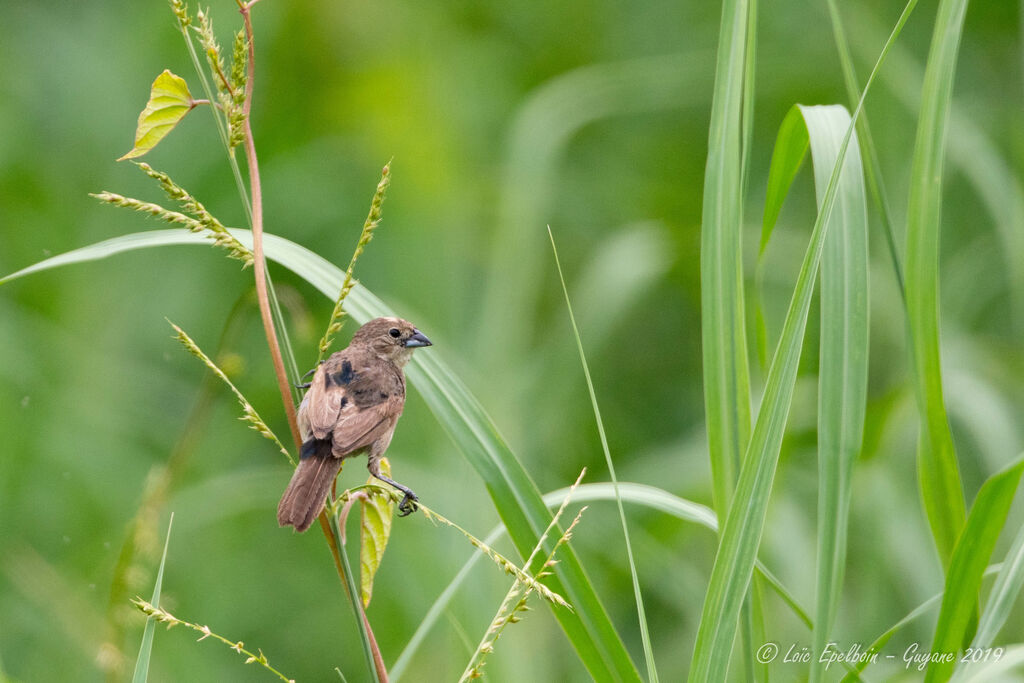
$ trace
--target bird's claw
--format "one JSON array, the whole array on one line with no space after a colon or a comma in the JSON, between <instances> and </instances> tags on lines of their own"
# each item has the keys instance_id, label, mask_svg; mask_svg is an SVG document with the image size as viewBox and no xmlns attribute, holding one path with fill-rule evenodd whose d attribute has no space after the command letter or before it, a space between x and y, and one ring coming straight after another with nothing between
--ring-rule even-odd
<instances>
[{"instance_id":1,"label":"bird's claw","mask_svg":"<svg viewBox=\"0 0 1024 683\"><path fill-rule=\"evenodd\" d=\"M413 492L406 492L398 507L399 512L398 517L404 517L415 512L418 508L417 504L418 498Z\"/></svg>"}]
</instances>

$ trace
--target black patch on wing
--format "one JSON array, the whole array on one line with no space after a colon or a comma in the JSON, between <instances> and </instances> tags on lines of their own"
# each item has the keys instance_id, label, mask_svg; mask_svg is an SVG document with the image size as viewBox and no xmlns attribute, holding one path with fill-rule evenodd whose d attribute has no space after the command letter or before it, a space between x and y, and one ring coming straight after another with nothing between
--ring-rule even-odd
<instances>
[{"instance_id":1,"label":"black patch on wing","mask_svg":"<svg viewBox=\"0 0 1024 683\"><path fill-rule=\"evenodd\" d=\"M356 374L350 361L344 360L340 371L332 374L325 374L325 382L326 386L330 387L332 383L338 386L346 386L352 383L356 379Z\"/></svg>"},{"instance_id":2,"label":"black patch on wing","mask_svg":"<svg viewBox=\"0 0 1024 683\"><path fill-rule=\"evenodd\" d=\"M344 409L348 403L348 398L347 396L343 396L340 403L340 409Z\"/></svg>"}]
</instances>

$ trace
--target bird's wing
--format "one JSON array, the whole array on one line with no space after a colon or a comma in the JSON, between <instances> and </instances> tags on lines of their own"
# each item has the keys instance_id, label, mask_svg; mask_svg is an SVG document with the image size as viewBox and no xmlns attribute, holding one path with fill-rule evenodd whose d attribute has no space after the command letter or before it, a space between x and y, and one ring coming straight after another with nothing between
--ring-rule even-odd
<instances>
[{"instance_id":1,"label":"bird's wing","mask_svg":"<svg viewBox=\"0 0 1024 683\"><path fill-rule=\"evenodd\" d=\"M300 422L307 423L313 436L318 439L332 438L334 456L341 457L368 446L394 426L404 407L405 387L401 372L393 364L385 362L374 356L351 348L333 355L321 365L301 406Z\"/></svg>"},{"instance_id":2,"label":"bird's wing","mask_svg":"<svg viewBox=\"0 0 1024 683\"><path fill-rule=\"evenodd\" d=\"M388 400L371 407L361 408L356 407L347 411L342 411L342 415L334 429L332 437L332 452L338 458L369 447L380 438L393 429L401 412L401 406L396 406L394 400Z\"/></svg>"},{"instance_id":3,"label":"bird's wing","mask_svg":"<svg viewBox=\"0 0 1024 683\"><path fill-rule=\"evenodd\" d=\"M332 385L329 379L329 363L325 362L319 366L315 374L309 390L300 405L298 420L300 425L308 427L313 436L318 439L324 439L328 437L339 417L345 393Z\"/></svg>"}]
</instances>

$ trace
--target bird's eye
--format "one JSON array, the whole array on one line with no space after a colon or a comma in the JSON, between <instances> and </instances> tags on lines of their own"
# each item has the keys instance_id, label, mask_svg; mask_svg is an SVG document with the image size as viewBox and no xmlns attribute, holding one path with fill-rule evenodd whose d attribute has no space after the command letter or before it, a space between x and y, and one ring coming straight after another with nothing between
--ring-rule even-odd
<instances>
[{"instance_id":1,"label":"bird's eye","mask_svg":"<svg viewBox=\"0 0 1024 683\"><path fill-rule=\"evenodd\" d=\"M395 328L391 328L389 331L389 334L391 337L396 339L400 337L400 333L399 329Z\"/></svg>"}]
</instances>

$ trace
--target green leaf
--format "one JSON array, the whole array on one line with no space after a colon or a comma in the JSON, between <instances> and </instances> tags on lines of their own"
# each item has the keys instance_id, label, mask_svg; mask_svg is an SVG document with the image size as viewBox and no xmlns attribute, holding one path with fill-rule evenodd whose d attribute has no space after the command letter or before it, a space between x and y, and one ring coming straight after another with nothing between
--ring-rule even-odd
<instances>
[{"instance_id":1,"label":"green leaf","mask_svg":"<svg viewBox=\"0 0 1024 683\"><path fill-rule=\"evenodd\" d=\"M153 82L149 100L145 108L139 115L134 145L131 151L120 157L117 161L140 157L152 150L185 116L196 104L190 93L185 80L165 69Z\"/></svg>"},{"instance_id":2,"label":"green leaf","mask_svg":"<svg viewBox=\"0 0 1024 683\"><path fill-rule=\"evenodd\" d=\"M922 421L918 445L918 473L922 499L942 563L948 568L956 541L964 524L965 504L954 444L944 403L939 341L939 239L942 179L952 88L962 27L967 4L966 0L943 0L939 7L924 81L911 176L911 184L907 211L906 294L917 399Z\"/></svg>"},{"instance_id":3,"label":"green leaf","mask_svg":"<svg viewBox=\"0 0 1024 683\"><path fill-rule=\"evenodd\" d=\"M930 652L935 653L958 653L963 645L970 624L974 616L983 573L1006 520L1024 469L1024 458L1020 458L1000 472L991 476L980 489L951 557L935 637ZM949 680L956 661L934 661L929 665L925 678L926 683Z\"/></svg>"},{"instance_id":4,"label":"green leaf","mask_svg":"<svg viewBox=\"0 0 1024 683\"><path fill-rule=\"evenodd\" d=\"M740 467L742 453L749 439L750 425L750 398L746 340L741 249L741 116L749 4L744 0L726 0L723 5L705 177L701 235L702 336L705 410L715 507L721 512L727 509Z\"/></svg>"},{"instance_id":5,"label":"green leaf","mask_svg":"<svg viewBox=\"0 0 1024 683\"><path fill-rule=\"evenodd\" d=\"M133 676L133 683L145 683L148 677L148 671L156 624L156 619L150 615L147 620ZM158 607L161 594L163 573L169 545L169 540L175 514L171 513L163 552L156 579L153 593L150 602L154 607Z\"/></svg>"},{"instance_id":6,"label":"green leaf","mask_svg":"<svg viewBox=\"0 0 1024 683\"><path fill-rule=\"evenodd\" d=\"M979 649L991 647L995 637L1006 621L1024 584L1024 527L1018 530L1012 547L1008 552L986 602L972 646Z\"/></svg>"},{"instance_id":7,"label":"green leaf","mask_svg":"<svg viewBox=\"0 0 1024 683\"><path fill-rule=\"evenodd\" d=\"M846 539L853 465L861 449L866 404L868 360L868 260L866 203L860 155L853 153L847 156L845 174L838 192L822 258L821 328L819 378L819 477L816 612L812 653L823 653L839 602L846 551ZM850 115L840 106L792 108L780 128L772 158L762 233L761 251L763 255L787 193L809 147L812 152L817 199L821 205L844 132L850 125ZM816 655L811 660L810 680L820 680L824 665Z\"/></svg>"},{"instance_id":8,"label":"green leaf","mask_svg":"<svg viewBox=\"0 0 1024 683\"><path fill-rule=\"evenodd\" d=\"M888 39L872 71L839 149L801 268L777 349L768 373L764 394L755 425L744 459L740 477L724 524L700 623L689 680L700 681L725 680L741 607L751 578L792 395L815 278L824 243L827 225L831 216L839 182L854 124L875 76L910 14L916 0L910 0Z\"/></svg>"},{"instance_id":9,"label":"green leaf","mask_svg":"<svg viewBox=\"0 0 1024 683\"><path fill-rule=\"evenodd\" d=\"M362 513L360 527L360 588L364 608L369 606L372 595L374 577L379 567L390 536L395 504L391 495L374 487L364 490L368 498L362 501ZM384 475L390 477L390 464L386 457L380 459L380 470ZM377 484L378 480L371 476L368 480L367 484Z\"/></svg>"},{"instance_id":10,"label":"green leaf","mask_svg":"<svg viewBox=\"0 0 1024 683\"><path fill-rule=\"evenodd\" d=\"M759 251L762 255L770 239L786 196L805 158L809 145L809 137L806 124L799 108L793 106L787 114L780 127L773 150L768 177Z\"/></svg>"},{"instance_id":11,"label":"green leaf","mask_svg":"<svg viewBox=\"0 0 1024 683\"><path fill-rule=\"evenodd\" d=\"M868 229L864 180L860 154L850 152L846 158L844 173L837 195L821 263L821 316L819 381L818 438L819 483L818 492L815 632L812 639L811 681L821 680L824 669L820 656L829 641L841 594L847 549L846 545L854 463L861 451L867 400L868 370L869 318ZM809 133L818 202L823 203L829 172L835 163L843 132L852 124L844 107L801 107Z\"/></svg>"},{"instance_id":12,"label":"green leaf","mask_svg":"<svg viewBox=\"0 0 1024 683\"><path fill-rule=\"evenodd\" d=\"M552 517L537 488L478 401L442 361L440 352L415 355L405 371L434 414L485 483L518 551L526 558ZM637 671L571 545L559 550L560 561L547 581L549 587L572 603L574 610L556 609L552 611L593 679L600 681L641 681ZM0 284L53 267L102 258L125 251L149 247L206 243L201 237L182 230L159 230L122 236L56 256L0 279ZM299 275L333 301L343 282L344 272L315 253L276 235L264 234L265 255ZM347 300L349 313L360 323L376 317L394 315L390 308L358 283ZM246 247L252 244L250 231L230 230ZM553 539L545 546L548 553L554 543Z\"/></svg>"}]
</instances>

